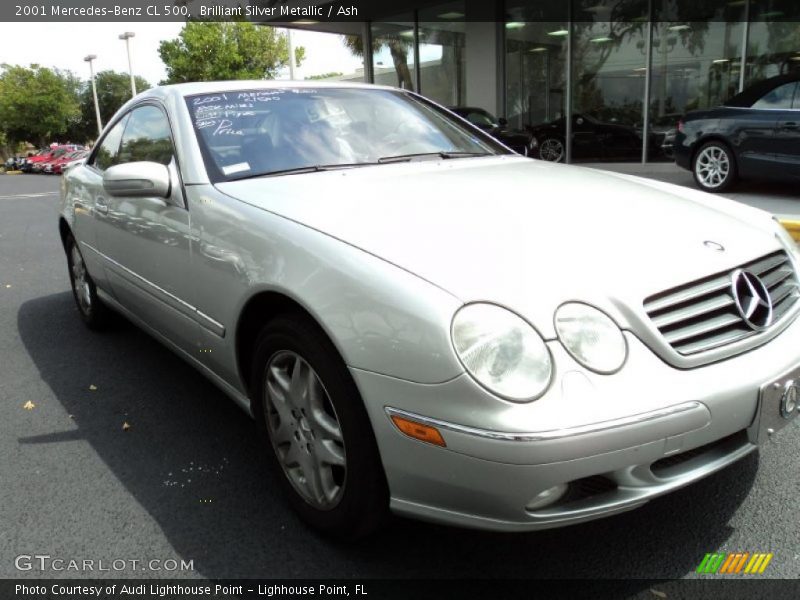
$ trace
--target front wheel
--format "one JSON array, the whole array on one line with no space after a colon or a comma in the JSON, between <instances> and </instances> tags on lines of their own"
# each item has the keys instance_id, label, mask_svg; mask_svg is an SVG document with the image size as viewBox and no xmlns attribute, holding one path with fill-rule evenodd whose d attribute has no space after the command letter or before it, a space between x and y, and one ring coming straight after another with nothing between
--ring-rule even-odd
<instances>
[{"instance_id":1,"label":"front wheel","mask_svg":"<svg viewBox=\"0 0 800 600\"><path fill-rule=\"evenodd\" d=\"M79 248L73 236L69 235L66 241L66 247L69 276L74 299L82 320L91 329L98 330L104 328L108 323L110 316L109 310L98 297L96 286L89 273Z\"/></svg>"},{"instance_id":2,"label":"front wheel","mask_svg":"<svg viewBox=\"0 0 800 600\"><path fill-rule=\"evenodd\" d=\"M734 155L728 146L721 142L713 141L705 144L699 149L694 159L692 171L696 182L701 189L708 192L721 192L731 188L737 178L736 166Z\"/></svg>"},{"instance_id":3,"label":"front wheel","mask_svg":"<svg viewBox=\"0 0 800 600\"><path fill-rule=\"evenodd\" d=\"M275 470L290 504L303 520L320 531L338 538L353 539L365 536L378 528L388 515L388 489L370 422L352 377L327 336L309 319L298 316L277 317L263 329L256 344L252 383L253 413L268 452L269 460Z\"/></svg>"}]
</instances>

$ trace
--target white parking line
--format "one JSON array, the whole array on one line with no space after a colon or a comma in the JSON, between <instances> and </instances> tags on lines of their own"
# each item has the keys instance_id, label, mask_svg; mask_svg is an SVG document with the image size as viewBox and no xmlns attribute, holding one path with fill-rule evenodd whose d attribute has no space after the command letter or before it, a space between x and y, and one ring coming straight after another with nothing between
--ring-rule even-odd
<instances>
[{"instance_id":1,"label":"white parking line","mask_svg":"<svg viewBox=\"0 0 800 600\"><path fill-rule=\"evenodd\" d=\"M30 198L57 195L60 193L56 191L56 192L33 193L27 194L4 195L0 195L0 199Z\"/></svg>"}]
</instances>

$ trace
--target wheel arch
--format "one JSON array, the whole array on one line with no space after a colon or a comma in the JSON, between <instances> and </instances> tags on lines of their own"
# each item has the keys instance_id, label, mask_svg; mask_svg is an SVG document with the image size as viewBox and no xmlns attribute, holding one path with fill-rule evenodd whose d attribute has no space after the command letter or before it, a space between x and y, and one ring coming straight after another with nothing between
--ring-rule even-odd
<instances>
[{"instance_id":1,"label":"wheel arch","mask_svg":"<svg viewBox=\"0 0 800 600\"><path fill-rule=\"evenodd\" d=\"M60 237L64 251L67 252L67 238L72 235L72 231L67 221L63 216L59 216L58 226L59 230Z\"/></svg>"},{"instance_id":2,"label":"wheel arch","mask_svg":"<svg viewBox=\"0 0 800 600\"><path fill-rule=\"evenodd\" d=\"M329 340L344 363L346 363L341 349L329 332L311 310L289 295L279 290L262 290L253 294L244 304L236 324L234 335L235 354L238 373L245 388L251 393L250 386L252 375L252 364L257 338L263 326L275 317L294 314L307 319L314 323Z\"/></svg>"},{"instance_id":3,"label":"wheel arch","mask_svg":"<svg viewBox=\"0 0 800 600\"><path fill-rule=\"evenodd\" d=\"M712 133L696 141L693 147L690 159L690 169L694 171L694 163L697 155L704 146L710 142L719 142L730 150L734 165L738 173L738 157L733 146L723 135L716 133Z\"/></svg>"}]
</instances>

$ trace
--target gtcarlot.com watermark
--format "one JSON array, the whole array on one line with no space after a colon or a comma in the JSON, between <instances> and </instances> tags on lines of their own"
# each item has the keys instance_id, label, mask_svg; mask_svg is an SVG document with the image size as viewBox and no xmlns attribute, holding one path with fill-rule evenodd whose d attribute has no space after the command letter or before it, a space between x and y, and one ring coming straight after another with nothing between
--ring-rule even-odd
<instances>
[{"instance_id":1,"label":"gtcarlot.com watermark","mask_svg":"<svg viewBox=\"0 0 800 600\"><path fill-rule=\"evenodd\" d=\"M193 560L173 559L142 559L120 558L111 559L75 558L67 558L57 557L45 554L21 554L14 558L14 566L19 571L53 572L58 573L66 572L105 573L137 571L164 572L183 572L194 571Z\"/></svg>"}]
</instances>

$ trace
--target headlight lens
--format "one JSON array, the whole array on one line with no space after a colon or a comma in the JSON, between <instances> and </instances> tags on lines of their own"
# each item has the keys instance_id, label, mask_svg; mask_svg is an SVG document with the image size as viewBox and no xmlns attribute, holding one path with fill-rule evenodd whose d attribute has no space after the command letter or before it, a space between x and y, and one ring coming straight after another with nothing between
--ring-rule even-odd
<instances>
[{"instance_id":1,"label":"headlight lens","mask_svg":"<svg viewBox=\"0 0 800 600\"><path fill-rule=\"evenodd\" d=\"M524 402L533 400L541 395L549 385L552 373L552 361L548 350L543 340L533 327L517 315L508 310L492 304L477 303L462 307L455 315L452 326L452 338L457 355L467 371L478 383L497 395L514 402Z\"/></svg>"},{"instance_id":2,"label":"headlight lens","mask_svg":"<svg viewBox=\"0 0 800 600\"><path fill-rule=\"evenodd\" d=\"M580 303L568 303L563 305L556 311L555 324L559 338L569 353L584 366L599 373L611 373L621 369L627 357L627 344L621 331L614 321L604 313L590 306Z\"/></svg>"}]
</instances>

